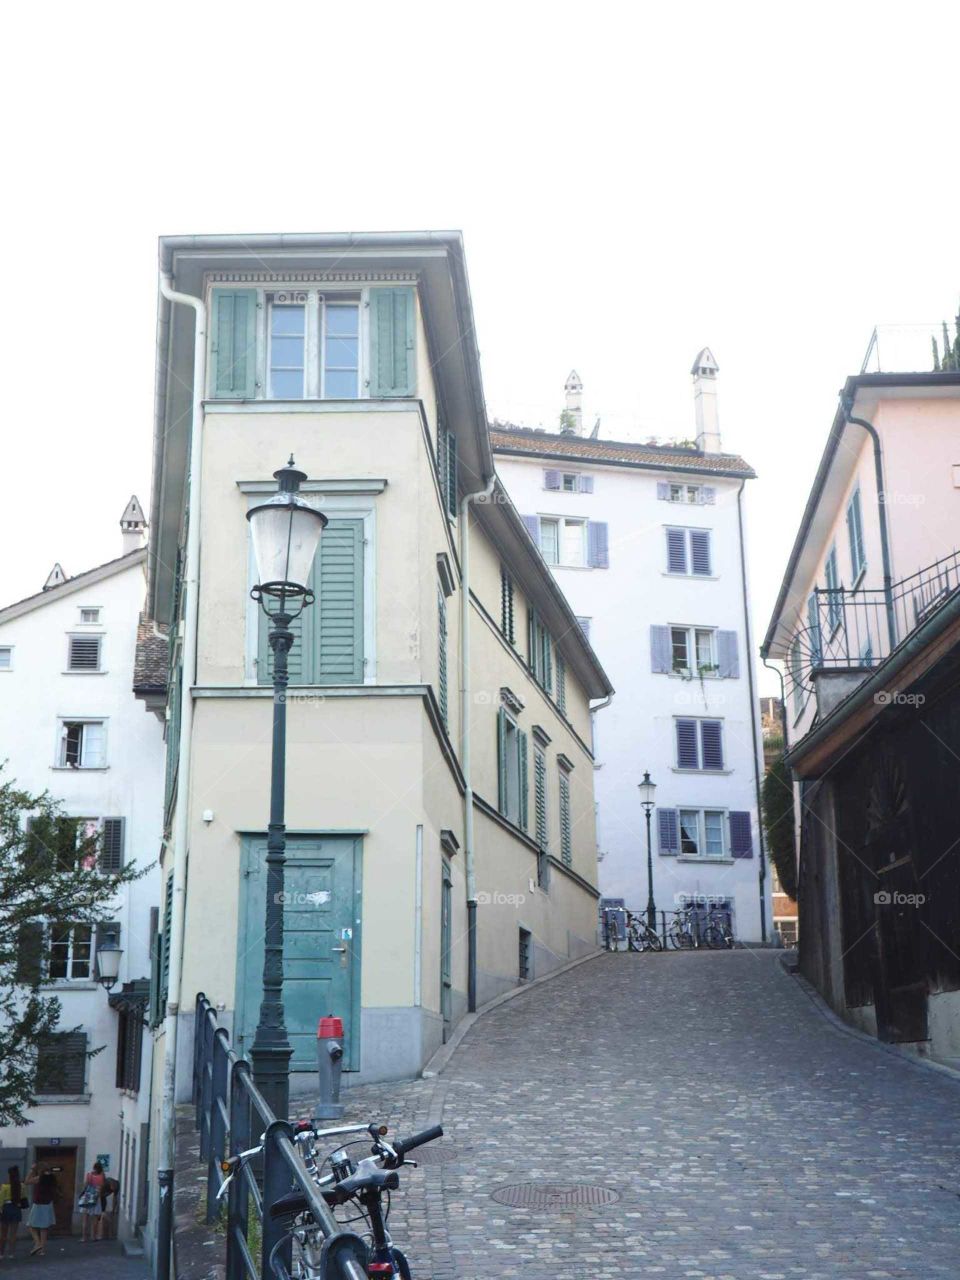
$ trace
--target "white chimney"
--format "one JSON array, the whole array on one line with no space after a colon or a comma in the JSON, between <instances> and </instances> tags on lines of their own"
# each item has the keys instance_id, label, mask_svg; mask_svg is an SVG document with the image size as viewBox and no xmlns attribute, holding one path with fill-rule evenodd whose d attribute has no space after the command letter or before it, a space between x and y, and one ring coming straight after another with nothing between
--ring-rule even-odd
<instances>
[{"instance_id":1,"label":"white chimney","mask_svg":"<svg viewBox=\"0 0 960 1280\"><path fill-rule=\"evenodd\" d=\"M721 451L717 399L716 377L718 370L718 366L709 348L703 348L697 356L691 369L694 390L696 422L696 447L703 452L717 453Z\"/></svg>"},{"instance_id":2,"label":"white chimney","mask_svg":"<svg viewBox=\"0 0 960 1280\"><path fill-rule=\"evenodd\" d=\"M561 418L561 433L582 435L582 383L576 371L572 369L565 383L566 406Z\"/></svg>"},{"instance_id":3,"label":"white chimney","mask_svg":"<svg viewBox=\"0 0 960 1280\"><path fill-rule=\"evenodd\" d=\"M67 576L58 561L53 567L44 584L43 591L46 591L67 581Z\"/></svg>"},{"instance_id":4,"label":"white chimney","mask_svg":"<svg viewBox=\"0 0 960 1280\"><path fill-rule=\"evenodd\" d=\"M122 554L126 555L141 549L145 543L146 520L141 506L137 497L132 495L121 517L120 524L122 532Z\"/></svg>"}]
</instances>

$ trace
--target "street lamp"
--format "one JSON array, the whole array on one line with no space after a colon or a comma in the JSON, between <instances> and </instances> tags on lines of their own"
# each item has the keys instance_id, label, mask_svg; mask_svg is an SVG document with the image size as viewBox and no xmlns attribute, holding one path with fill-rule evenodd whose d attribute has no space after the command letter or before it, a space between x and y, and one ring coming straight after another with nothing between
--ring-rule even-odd
<instances>
[{"instance_id":1,"label":"street lamp","mask_svg":"<svg viewBox=\"0 0 960 1280\"><path fill-rule=\"evenodd\" d=\"M107 932L103 942L98 945L96 951L97 976L96 980L107 992L111 991L118 979L123 950L118 945L116 932L112 930Z\"/></svg>"},{"instance_id":2,"label":"street lamp","mask_svg":"<svg viewBox=\"0 0 960 1280\"><path fill-rule=\"evenodd\" d=\"M655 801L656 784L651 781L649 772L645 771L641 782L638 787L646 821L648 877L647 923L650 929L656 931L656 911L654 897L651 828L651 816Z\"/></svg>"},{"instance_id":3,"label":"street lamp","mask_svg":"<svg viewBox=\"0 0 960 1280\"><path fill-rule=\"evenodd\" d=\"M269 643L273 654L273 722L270 806L266 861L265 950L259 1019L250 1053L254 1082L277 1118L287 1120L289 1111L289 1065L292 1052L285 1025L282 995L283 973L283 915L285 847L285 790L286 690L288 682L288 655L294 639L290 625L315 598L308 582L326 517L297 495L306 474L296 469L292 455L287 465L274 473L279 492L248 512L259 583L250 592L270 621Z\"/></svg>"}]
</instances>

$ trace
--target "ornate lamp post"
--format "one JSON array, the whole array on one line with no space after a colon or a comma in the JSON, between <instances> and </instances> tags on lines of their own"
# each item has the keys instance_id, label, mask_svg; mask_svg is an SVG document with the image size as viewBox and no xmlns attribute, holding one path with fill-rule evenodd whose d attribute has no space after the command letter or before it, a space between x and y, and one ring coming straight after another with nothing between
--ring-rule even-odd
<instances>
[{"instance_id":1,"label":"ornate lamp post","mask_svg":"<svg viewBox=\"0 0 960 1280\"><path fill-rule=\"evenodd\" d=\"M656 784L651 781L649 772L645 770L639 789L646 820L647 850L648 878L647 924L652 930L656 931L656 910L654 898L651 829L651 817L655 801Z\"/></svg>"},{"instance_id":2,"label":"ornate lamp post","mask_svg":"<svg viewBox=\"0 0 960 1280\"><path fill-rule=\"evenodd\" d=\"M121 959L124 951L118 945L116 933L110 930L103 941L97 948L96 954L97 968L97 981L107 992L111 991L118 979Z\"/></svg>"},{"instance_id":3,"label":"ornate lamp post","mask_svg":"<svg viewBox=\"0 0 960 1280\"><path fill-rule=\"evenodd\" d=\"M260 1014L251 1051L254 1082L278 1119L289 1118L289 1065L292 1052L285 1025L282 995L283 973L283 907L285 852L285 814L286 691L288 682L288 656L294 637L289 625L315 598L307 583L327 517L296 495L307 475L295 468L292 456L287 465L273 474L278 482L278 494L248 512L259 583L250 592L270 621L269 643L273 654L274 680L271 791L266 863L265 949Z\"/></svg>"}]
</instances>

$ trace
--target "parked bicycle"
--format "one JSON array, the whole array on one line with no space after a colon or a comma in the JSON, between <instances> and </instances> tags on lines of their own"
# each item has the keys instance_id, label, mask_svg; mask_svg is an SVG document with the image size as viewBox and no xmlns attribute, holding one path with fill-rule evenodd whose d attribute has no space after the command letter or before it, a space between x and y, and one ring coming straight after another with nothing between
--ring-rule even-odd
<instances>
[{"instance_id":1,"label":"parked bicycle","mask_svg":"<svg viewBox=\"0 0 960 1280\"><path fill-rule=\"evenodd\" d=\"M663 942L655 929L650 927L644 914L634 913L627 910L627 937L629 950L639 952L649 950L659 952L663 950Z\"/></svg>"},{"instance_id":2,"label":"parked bicycle","mask_svg":"<svg viewBox=\"0 0 960 1280\"><path fill-rule=\"evenodd\" d=\"M308 1120L295 1125L293 1138L308 1172L330 1209L341 1211L338 1221L345 1226L364 1224L357 1230L327 1238L313 1216L305 1195L298 1190L282 1196L264 1209L274 1221L285 1221L289 1228L271 1254L272 1273L281 1280L337 1280L349 1272L343 1264L352 1263L363 1270L356 1273L381 1280L391 1277L412 1280L406 1256L393 1244L388 1227L391 1193L400 1187L398 1170L405 1165L416 1167L416 1161L406 1159L407 1153L442 1136L442 1126L435 1126L404 1140L386 1141L387 1126L373 1124L317 1129ZM262 1144L222 1161L221 1168L225 1176L216 1198L222 1198L234 1177L263 1152ZM289 1239L295 1246L292 1274L286 1270L278 1254ZM355 1162L347 1148L372 1141L371 1155ZM319 1153L330 1139L339 1143L325 1154Z\"/></svg>"},{"instance_id":3,"label":"parked bicycle","mask_svg":"<svg viewBox=\"0 0 960 1280\"><path fill-rule=\"evenodd\" d=\"M732 949L735 945L735 940L727 919L726 913L717 908L710 908L704 916L703 909L689 904L675 911L667 932L668 944L673 948L682 950L702 948L715 949Z\"/></svg>"}]
</instances>

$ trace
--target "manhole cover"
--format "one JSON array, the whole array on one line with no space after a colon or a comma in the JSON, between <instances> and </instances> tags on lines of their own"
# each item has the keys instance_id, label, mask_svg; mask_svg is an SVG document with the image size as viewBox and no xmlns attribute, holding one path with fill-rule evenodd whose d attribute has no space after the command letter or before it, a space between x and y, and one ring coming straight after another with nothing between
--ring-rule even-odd
<instances>
[{"instance_id":1,"label":"manhole cover","mask_svg":"<svg viewBox=\"0 0 960 1280\"><path fill-rule=\"evenodd\" d=\"M604 1186L584 1183L564 1184L553 1184L528 1182L503 1186L492 1192L492 1198L499 1203L513 1207L543 1210L601 1206L617 1202L620 1198L618 1193Z\"/></svg>"},{"instance_id":2,"label":"manhole cover","mask_svg":"<svg viewBox=\"0 0 960 1280\"><path fill-rule=\"evenodd\" d=\"M430 1165L446 1163L461 1158L466 1148L460 1148L453 1144L435 1144L428 1146L424 1146L411 1156L419 1165Z\"/></svg>"}]
</instances>

